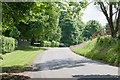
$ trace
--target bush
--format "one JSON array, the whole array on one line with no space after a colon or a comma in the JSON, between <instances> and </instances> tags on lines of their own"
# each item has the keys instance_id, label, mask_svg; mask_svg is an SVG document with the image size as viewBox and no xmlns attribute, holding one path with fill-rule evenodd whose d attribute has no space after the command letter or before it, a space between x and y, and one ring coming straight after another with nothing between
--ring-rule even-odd
<instances>
[{"instance_id":1,"label":"bush","mask_svg":"<svg viewBox=\"0 0 120 80\"><path fill-rule=\"evenodd\" d=\"M55 41L49 42L51 41L43 41L41 44L42 47L57 47L61 44L59 42Z\"/></svg>"},{"instance_id":2,"label":"bush","mask_svg":"<svg viewBox=\"0 0 120 80\"><path fill-rule=\"evenodd\" d=\"M51 43L51 47L57 47L61 44L60 43L56 41L52 41Z\"/></svg>"},{"instance_id":3,"label":"bush","mask_svg":"<svg viewBox=\"0 0 120 80\"><path fill-rule=\"evenodd\" d=\"M59 47L60 43L58 42L56 42L55 47Z\"/></svg>"},{"instance_id":4,"label":"bush","mask_svg":"<svg viewBox=\"0 0 120 80\"><path fill-rule=\"evenodd\" d=\"M17 46L18 43L16 39L15 41L15 39L10 37L5 37L3 36L1 37L2 41L2 53L6 53L14 51Z\"/></svg>"},{"instance_id":5,"label":"bush","mask_svg":"<svg viewBox=\"0 0 120 80\"><path fill-rule=\"evenodd\" d=\"M50 47L51 46L51 42L47 41L43 41L43 47Z\"/></svg>"},{"instance_id":6,"label":"bush","mask_svg":"<svg viewBox=\"0 0 120 80\"><path fill-rule=\"evenodd\" d=\"M97 40L97 45L100 46L106 47L111 46L112 46L117 43L117 40L111 37L107 36L101 36L103 37L98 37Z\"/></svg>"}]
</instances>

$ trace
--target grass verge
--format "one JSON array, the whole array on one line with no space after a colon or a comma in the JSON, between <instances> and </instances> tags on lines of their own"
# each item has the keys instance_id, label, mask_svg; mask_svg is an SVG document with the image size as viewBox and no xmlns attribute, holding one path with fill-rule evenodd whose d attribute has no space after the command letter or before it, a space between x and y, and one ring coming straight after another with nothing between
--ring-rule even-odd
<instances>
[{"instance_id":1,"label":"grass verge","mask_svg":"<svg viewBox=\"0 0 120 80\"><path fill-rule=\"evenodd\" d=\"M20 50L16 50L13 52L2 55L3 60L1 60L2 65L1 63L0 66L4 67L3 66L5 67L10 66L25 66L31 63L34 58L42 51L45 49L43 48L35 47L29 46L31 47L22 47L18 49Z\"/></svg>"},{"instance_id":2,"label":"grass verge","mask_svg":"<svg viewBox=\"0 0 120 80\"><path fill-rule=\"evenodd\" d=\"M103 37L100 37L91 41L89 41L84 44L84 46L75 48L72 48L72 51L79 54L87 57L92 59L99 60L106 63L116 66L119 66L120 56L120 45L119 47L120 43L120 40L118 39L114 39L110 37L106 36L101 36Z\"/></svg>"}]
</instances>

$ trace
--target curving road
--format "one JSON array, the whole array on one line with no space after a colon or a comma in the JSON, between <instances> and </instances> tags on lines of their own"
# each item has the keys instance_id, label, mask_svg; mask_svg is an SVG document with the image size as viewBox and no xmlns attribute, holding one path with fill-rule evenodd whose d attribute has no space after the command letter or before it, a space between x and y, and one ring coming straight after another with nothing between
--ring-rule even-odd
<instances>
[{"instance_id":1,"label":"curving road","mask_svg":"<svg viewBox=\"0 0 120 80\"><path fill-rule=\"evenodd\" d=\"M95 75L93 76L102 75L118 75L118 67L115 67L105 64L95 61L88 59L82 56L78 55L74 53L68 48L67 47L65 48L49 48L45 51L44 52L39 54L33 62L32 65L34 69L34 71L26 72L31 78L70 78L77 77L81 75L83 76L84 75L91 75L89 76Z\"/></svg>"}]
</instances>

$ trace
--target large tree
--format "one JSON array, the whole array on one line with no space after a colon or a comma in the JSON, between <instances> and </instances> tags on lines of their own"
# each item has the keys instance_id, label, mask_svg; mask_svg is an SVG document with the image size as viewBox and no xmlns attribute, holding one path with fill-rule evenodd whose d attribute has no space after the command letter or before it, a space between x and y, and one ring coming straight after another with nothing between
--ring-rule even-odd
<instances>
[{"instance_id":1,"label":"large tree","mask_svg":"<svg viewBox=\"0 0 120 80\"><path fill-rule=\"evenodd\" d=\"M22 21L26 22L26 15L27 17L31 9L32 8L36 5L35 4L34 2L24 3L26 2L3 2L2 5L2 29L3 35L7 36L15 36L17 34L15 32L15 35L14 34L14 30L16 30L17 32L16 26L18 23Z\"/></svg>"},{"instance_id":2,"label":"large tree","mask_svg":"<svg viewBox=\"0 0 120 80\"><path fill-rule=\"evenodd\" d=\"M60 15L59 9L58 8L55 3L49 2L33 2L27 3L21 2L17 2L15 3L3 3L3 21L2 19L3 25L2 24L3 28L3 35L10 37L19 38L27 40L31 40L32 42L42 40L52 40L54 37L54 41L55 40L59 41L60 40L61 32L59 27L58 26L59 21L58 19Z\"/></svg>"},{"instance_id":3,"label":"large tree","mask_svg":"<svg viewBox=\"0 0 120 80\"><path fill-rule=\"evenodd\" d=\"M61 27L62 33L61 42L67 45L67 46L72 45L78 44L80 42L81 38L80 33L81 35L80 31L81 33L81 27L84 27L80 25L82 25L82 23L81 18L82 14L81 10L85 8L86 7L86 3L88 2L83 2L85 1L81 2L77 3L79 2L69 2L65 4L67 4L67 8L65 5L66 8L64 10L64 7L61 11L61 15L59 21L59 26Z\"/></svg>"},{"instance_id":4,"label":"large tree","mask_svg":"<svg viewBox=\"0 0 120 80\"><path fill-rule=\"evenodd\" d=\"M113 1L109 0L97 0L97 2L96 3L100 6L101 10L105 16L108 22L108 24L110 28L111 32L111 36L114 37L116 37L116 35L120 28L120 1L118 0ZM116 16L115 17L115 18L112 17ZM115 26L114 24L115 21Z\"/></svg>"},{"instance_id":5,"label":"large tree","mask_svg":"<svg viewBox=\"0 0 120 80\"><path fill-rule=\"evenodd\" d=\"M36 7L33 8L30 12L30 14L28 18L27 26L29 26L27 31L23 32L26 33L26 38L31 40L32 42L37 41L41 41L45 40L49 41L53 39L53 37L56 42L56 40L59 41L60 39L61 34L60 36L60 30L58 26L58 21L59 23L58 19L60 14L59 11L59 10L55 4L56 3L44 2L39 2L41 3L36 3ZM56 36L57 34L57 38ZM24 37L24 34L23 35Z\"/></svg>"},{"instance_id":6,"label":"large tree","mask_svg":"<svg viewBox=\"0 0 120 80\"><path fill-rule=\"evenodd\" d=\"M67 16L65 16L62 18L64 19L60 18L60 24L59 24L61 28L62 32L61 42L65 44L66 44L66 46L77 44L79 40L79 28L78 27L75 23L75 21L69 18L64 18Z\"/></svg>"}]
</instances>

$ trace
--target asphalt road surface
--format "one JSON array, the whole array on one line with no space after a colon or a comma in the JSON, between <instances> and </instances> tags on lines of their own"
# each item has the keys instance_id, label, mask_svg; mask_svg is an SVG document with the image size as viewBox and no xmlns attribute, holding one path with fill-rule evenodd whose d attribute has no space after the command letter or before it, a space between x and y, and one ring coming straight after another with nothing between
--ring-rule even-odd
<instances>
[{"instance_id":1,"label":"asphalt road surface","mask_svg":"<svg viewBox=\"0 0 120 80\"><path fill-rule=\"evenodd\" d=\"M34 69L34 71L29 71L24 73L28 74L31 78L70 78L82 76L93 77L97 76L99 77L103 75L110 76L114 75L118 75L118 67L107 65L109 64L105 64L92 60L89 59L74 53L70 49L66 47L67 48L49 48L45 51L39 54L33 62L32 65Z\"/></svg>"}]
</instances>

